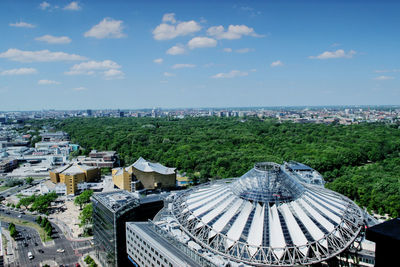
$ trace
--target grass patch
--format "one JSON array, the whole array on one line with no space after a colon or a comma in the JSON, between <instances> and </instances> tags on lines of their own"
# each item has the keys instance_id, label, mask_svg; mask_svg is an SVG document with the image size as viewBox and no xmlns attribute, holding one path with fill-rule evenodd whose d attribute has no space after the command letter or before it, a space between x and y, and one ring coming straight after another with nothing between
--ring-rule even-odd
<instances>
[{"instance_id":1,"label":"grass patch","mask_svg":"<svg viewBox=\"0 0 400 267\"><path fill-rule=\"evenodd\" d=\"M0 192L3 191L7 190L8 189L12 187L4 186L0 186Z\"/></svg>"},{"instance_id":2,"label":"grass patch","mask_svg":"<svg viewBox=\"0 0 400 267\"><path fill-rule=\"evenodd\" d=\"M52 239L51 237L47 236L47 235L43 228L42 228L36 223L28 221L21 219L19 219L8 217L1 215L0 216L0 220L9 223L13 223L16 225L18 225L33 228L38 231L40 237L43 243L44 242L51 241Z\"/></svg>"}]
</instances>

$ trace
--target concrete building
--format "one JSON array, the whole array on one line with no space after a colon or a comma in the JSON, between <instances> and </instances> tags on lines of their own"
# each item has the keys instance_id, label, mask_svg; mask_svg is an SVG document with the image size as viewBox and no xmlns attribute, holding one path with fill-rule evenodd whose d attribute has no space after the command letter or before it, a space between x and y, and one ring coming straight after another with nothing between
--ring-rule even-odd
<instances>
[{"instance_id":1,"label":"concrete building","mask_svg":"<svg viewBox=\"0 0 400 267\"><path fill-rule=\"evenodd\" d=\"M50 180L54 183L62 183L66 185L66 194L69 195L71 194L74 195L78 192L78 185L79 183L95 181L95 180L100 179L101 175L99 168L75 163L73 164L69 164L58 168L49 172L50 176Z\"/></svg>"},{"instance_id":2,"label":"concrete building","mask_svg":"<svg viewBox=\"0 0 400 267\"><path fill-rule=\"evenodd\" d=\"M18 167L18 161L17 159L9 158L5 158L1 160L0 165L0 173L3 173L10 172L16 168Z\"/></svg>"},{"instance_id":3,"label":"concrete building","mask_svg":"<svg viewBox=\"0 0 400 267\"><path fill-rule=\"evenodd\" d=\"M119 189L126 190L131 192L132 190L132 185L131 187L132 179L132 173L128 172L125 168L121 167L123 168L114 168L112 171L112 178L114 185L118 187Z\"/></svg>"},{"instance_id":4,"label":"concrete building","mask_svg":"<svg viewBox=\"0 0 400 267\"><path fill-rule=\"evenodd\" d=\"M164 166L159 163L154 163L146 160L140 157L136 162L129 166L125 168L116 168L112 170L113 180L114 183L118 188L130 191L135 191L142 188L148 189L173 188L176 186L176 173L175 168L169 168Z\"/></svg>"},{"instance_id":5,"label":"concrete building","mask_svg":"<svg viewBox=\"0 0 400 267\"><path fill-rule=\"evenodd\" d=\"M94 242L96 255L102 265L106 267L111 266L130 266L127 256L126 249L126 242L125 223L128 221L145 221L154 217L159 210L163 208L163 200L161 196L151 196L141 199L126 191L121 190L111 192L94 194L92 198L93 208L93 226Z\"/></svg>"},{"instance_id":6,"label":"concrete building","mask_svg":"<svg viewBox=\"0 0 400 267\"><path fill-rule=\"evenodd\" d=\"M90 166L95 166L101 168L113 168L119 166L120 162L119 161L119 157L116 151L101 151L93 150L89 153L89 157L81 156L77 157L77 161Z\"/></svg>"},{"instance_id":7,"label":"concrete building","mask_svg":"<svg viewBox=\"0 0 400 267\"><path fill-rule=\"evenodd\" d=\"M42 140L43 141L47 142L48 141L69 141L70 139L69 135L67 133L60 131L58 132L49 132L43 133L41 134Z\"/></svg>"}]
</instances>

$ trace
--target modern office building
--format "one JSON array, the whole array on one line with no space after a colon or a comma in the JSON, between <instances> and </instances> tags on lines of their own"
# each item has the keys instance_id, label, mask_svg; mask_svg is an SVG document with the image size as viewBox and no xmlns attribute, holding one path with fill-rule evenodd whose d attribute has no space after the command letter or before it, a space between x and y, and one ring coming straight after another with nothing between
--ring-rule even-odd
<instances>
[{"instance_id":1,"label":"modern office building","mask_svg":"<svg viewBox=\"0 0 400 267\"><path fill-rule=\"evenodd\" d=\"M175 168L169 168L164 166L159 163L154 163L144 159L141 156L136 162L129 166L125 168L116 168L112 170L113 180L114 183L118 188L130 191L135 191L142 188L149 189L159 189L174 188L176 185L176 173Z\"/></svg>"},{"instance_id":2,"label":"modern office building","mask_svg":"<svg viewBox=\"0 0 400 267\"><path fill-rule=\"evenodd\" d=\"M202 266L201 260L211 262L204 265L215 266L287 266L310 265L337 261L336 257L352 245L364 227L363 211L349 199L318 184L306 183L285 166L272 163L258 163L240 178L219 180L170 195L164 208L148 226L127 224L128 245L127 250L131 261L140 266L149 266L162 259L171 259L170 253L177 249ZM166 266L185 266L167 261ZM167 245L156 238L169 241Z\"/></svg>"},{"instance_id":3,"label":"modern office building","mask_svg":"<svg viewBox=\"0 0 400 267\"><path fill-rule=\"evenodd\" d=\"M88 157L84 156L77 156L76 161L80 162L86 165L99 167L100 168L113 168L117 166L119 166L120 163L118 154L114 151L101 151L93 150L89 153Z\"/></svg>"},{"instance_id":4,"label":"modern office building","mask_svg":"<svg viewBox=\"0 0 400 267\"><path fill-rule=\"evenodd\" d=\"M395 266L399 265L399 259L397 253L399 252L400 244L400 218L396 218L376 225L367 229L366 232L366 237L367 239L376 243L375 260L375 266L378 267L391 266Z\"/></svg>"},{"instance_id":5,"label":"modern office building","mask_svg":"<svg viewBox=\"0 0 400 267\"><path fill-rule=\"evenodd\" d=\"M146 221L154 217L158 211L162 209L164 204L162 195L151 196L139 199L134 195L124 190L119 190L110 192L94 194L92 198L93 208L93 230L96 255L103 267L110 266L130 266L127 256L126 249L126 236L125 223L128 221Z\"/></svg>"},{"instance_id":6,"label":"modern office building","mask_svg":"<svg viewBox=\"0 0 400 267\"><path fill-rule=\"evenodd\" d=\"M78 183L91 182L101 178L100 168L85 165L77 163L72 163L74 164L69 164L58 168L49 172L51 181L56 184L58 183L62 183L66 185L66 195L75 195L78 190Z\"/></svg>"}]
</instances>

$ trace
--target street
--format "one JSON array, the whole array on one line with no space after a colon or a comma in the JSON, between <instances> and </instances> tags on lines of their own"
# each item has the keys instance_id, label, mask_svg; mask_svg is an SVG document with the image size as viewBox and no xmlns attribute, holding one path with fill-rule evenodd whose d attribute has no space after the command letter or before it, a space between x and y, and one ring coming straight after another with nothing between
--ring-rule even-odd
<instances>
[{"instance_id":1,"label":"street","mask_svg":"<svg viewBox=\"0 0 400 267\"><path fill-rule=\"evenodd\" d=\"M56 261L59 265L70 266L78 262L79 257L84 253L86 253L92 250L92 248L89 241L69 241L56 224L52 223L54 230L52 237L55 245L44 246L41 241L38 232L34 229L29 227L25 227L17 225L16 228L20 234L16 239L17 248L15 252L16 256L16 262L5 266L39 266L39 263L46 260L51 260ZM2 215L14 218L18 218L34 222L37 216L22 214L18 212L7 210ZM1 222L1 226L7 229L9 224L5 222ZM28 257L28 251L33 254L34 258L30 260ZM57 249L63 249L65 252L57 252Z\"/></svg>"}]
</instances>

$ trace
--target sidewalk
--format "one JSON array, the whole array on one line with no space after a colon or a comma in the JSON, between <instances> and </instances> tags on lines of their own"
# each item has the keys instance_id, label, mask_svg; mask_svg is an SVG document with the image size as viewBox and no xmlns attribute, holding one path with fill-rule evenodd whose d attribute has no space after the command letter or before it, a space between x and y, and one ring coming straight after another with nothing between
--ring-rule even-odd
<instances>
[{"instance_id":1,"label":"sidewalk","mask_svg":"<svg viewBox=\"0 0 400 267\"><path fill-rule=\"evenodd\" d=\"M87 241L93 239L93 237L89 237L75 238L73 237L71 232L67 225L63 222L57 219L58 218L51 217L49 216L48 218L51 222L55 224L61 229L65 236L67 240L72 241L80 242L81 241Z\"/></svg>"},{"instance_id":2,"label":"sidewalk","mask_svg":"<svg viewBox=\"0 0 400 267\"><path fill-rule=\"evenodd\" d=\"M15 242L10 235L8 230L2 227L2 233L5 237L7 240L7 247L5 248L4 255L4 262L6 265L11 263L15 262L15 255L14 253L16 252L14 248L15 246Z\"/></svg>"}]
</instances>

